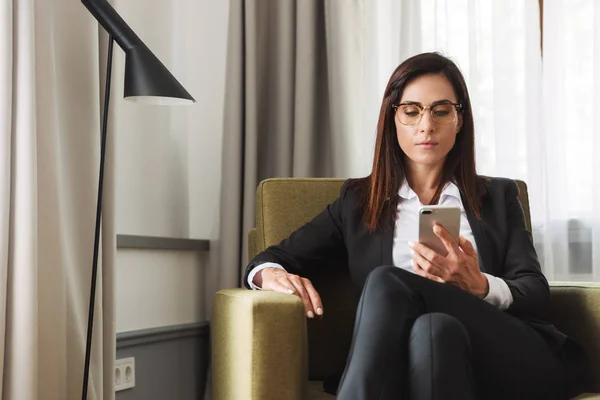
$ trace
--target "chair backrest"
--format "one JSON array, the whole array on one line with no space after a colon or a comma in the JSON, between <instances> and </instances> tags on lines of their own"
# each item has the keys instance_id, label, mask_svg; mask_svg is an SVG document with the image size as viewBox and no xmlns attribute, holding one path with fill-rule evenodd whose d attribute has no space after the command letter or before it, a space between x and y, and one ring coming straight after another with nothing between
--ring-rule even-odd
<instances>
[{"instance_id":1,"label":"chair backrest","mask_svg":"<svg viewBox=\"0 0 600 400\"><path fill-rule=\"evenodd\" d=\"M325 206L337 198L344 179L304 178L278 178L262 181L257 189L256 228L249 233L249 255L252 259L256 254L271 245L276 244L322 211ZM358 296L351 283L348 271L334 268L330 270L315 271L315 276L309 276L324 302L325 316L320 320L316 319L308 321L309 357L309 379L323 379L343 369L350 343ZM530 227L528 198L526 184L517 180L520 191L520 200L525 213L527 226Z\"/></svg>"}]
</instances>

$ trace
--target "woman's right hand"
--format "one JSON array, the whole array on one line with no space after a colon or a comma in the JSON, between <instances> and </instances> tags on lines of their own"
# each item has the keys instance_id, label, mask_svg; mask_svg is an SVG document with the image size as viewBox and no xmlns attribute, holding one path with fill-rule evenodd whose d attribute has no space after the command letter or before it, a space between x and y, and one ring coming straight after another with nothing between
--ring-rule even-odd
<instances>
[{"instance_id":1,"label":"woman's right hand","mask_svg":"<svg viewBox=\"0 0 600 400\"><path fill-rule=\"evenodd\" d=\"M263 290L268 290L297 295L303 302L305 306L307 317L312 318L316 315L323 316L323 306L319 295L313 286L310 280L293 274L290 274L285 270L278 268L267 267L258 272L252 281Z\"/></svg>"}]
</instances>

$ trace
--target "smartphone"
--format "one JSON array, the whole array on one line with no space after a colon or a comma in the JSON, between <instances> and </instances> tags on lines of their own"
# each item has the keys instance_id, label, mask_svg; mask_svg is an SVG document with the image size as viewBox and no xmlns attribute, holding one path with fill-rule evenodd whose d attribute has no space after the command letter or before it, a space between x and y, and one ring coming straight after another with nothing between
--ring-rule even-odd
<instances>
[{"instance_id":1,"label":"smartphone","mask_svg":"<svg viewBox=\"0 0 600 400\"><path fill-rule=\"evenodd\" d=\"M460 221L461 213L460 208L453 206L430 205L420 207L419 212L419 223L418 238L419 242L434 250L438 253L444 256L448 253L446 248L439 237L434 233L433 228L436 223L443 226L458 243L460 232Z\"/></svg>"}]
</instances>

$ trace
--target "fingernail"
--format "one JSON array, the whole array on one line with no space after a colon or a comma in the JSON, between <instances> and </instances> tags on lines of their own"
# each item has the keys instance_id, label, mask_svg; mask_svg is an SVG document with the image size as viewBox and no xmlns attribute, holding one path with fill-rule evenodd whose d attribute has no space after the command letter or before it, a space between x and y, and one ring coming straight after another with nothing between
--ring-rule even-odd
<instances>
[{"instance_id":1,"label":"fingernail","mask_svg":"<svg viewBox=\"0 0 600 400\"><path fill-rule=\"evenodd\" d=\"M439 225L435 225L433 228L433 229L435 233L440 233L441 231L441 227L440 229Z\"/></svg>"},{"instance_id":2,"label":"fingernail","mask_svg":"<svg viewBox=\"0 0 600 400\"><path fill-rule=\"evenodd\" d=\"M323 313L323 312L322 308L317 308L317 309L316 311L318 315L322 315Z\"/></svg>"},{"instance_id":3,"label":"fingernail","mask_svg":"<svg viewBox=\"0 0 600 400\"><path fill-rule=\"evenodd\" d=\"M309 318L314 318L314 313L312 311L308 311L308 312L307 314Z\"/></svg>"},{"instance_id":4,"label":"fingernail","mask_svg":"<svg viewBox=\"0 0 600 400\"><path fill-rule=\"evenodd\" d=\"M411 249L410 252L411 255L415 255L415 251Z\"/></svg>"},{"instance_id":5,"label":"fingernail","mask_svg":"<svg viewBox=\"0 0 600 400\"><path fill-rule=\"evenodd\" d=\"M414 242L410 241L412 242L408 242L408 246L412 248L414 246Z\"/></svg>"},{"instance_id":6,"label":"fingernail","mask_svg":"<svg viewBox=\"0 0 600 400\"><path fill-rule=\"evenodd\" d=\"M290 294L293 294L295 292L293 290L289 289L286 291Z\"/></svg>"}]
</instances>

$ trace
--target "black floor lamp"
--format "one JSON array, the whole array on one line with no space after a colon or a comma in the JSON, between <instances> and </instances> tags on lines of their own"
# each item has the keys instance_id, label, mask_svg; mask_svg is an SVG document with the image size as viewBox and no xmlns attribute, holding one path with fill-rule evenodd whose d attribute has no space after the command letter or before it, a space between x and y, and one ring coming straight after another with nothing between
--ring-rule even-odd
<instances>
[{"instance_id":1,"label":"black floor lamp","mask_svg":"<svg viewBox=\"0 0 600 400\"><path fill-rule=\"evenodd\" d=\"M194 103L194 99L124 21L106 0L82 0L82 2L96 19L109 34L109 39L104 104L101 132L101 153L95 231L93 261L89 307L85 358L82 393L82 400L86 400L87 397L95 300L102 202L104 167L111 80L113 46L115 40L125 53L124 97L130 99L152 104L171 104Z\"/></svg>"}]
</instances>

